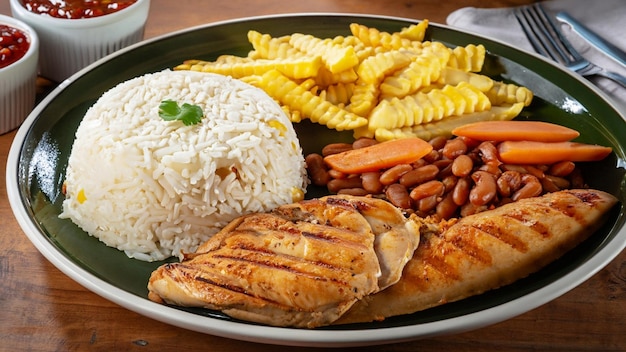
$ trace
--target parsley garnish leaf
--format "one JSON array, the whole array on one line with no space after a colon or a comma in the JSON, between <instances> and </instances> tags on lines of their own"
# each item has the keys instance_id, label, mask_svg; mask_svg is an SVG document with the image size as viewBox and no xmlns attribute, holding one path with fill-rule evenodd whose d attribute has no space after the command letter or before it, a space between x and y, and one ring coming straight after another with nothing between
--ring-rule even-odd
<instances>
[{"instance_id":1,"label":"parsley garnish leaf","mask_svg":"<svg viewBox=\"0 0 626 352\"><path fill-rule=\"evenodd\" d=\"M163 100L159 106L159 115L163 120L168 121L180 120L187 126L197 124L201 121L203 114L202 108L200 106L184 103L180 106L174 100Z\"/></svg>"}]
</instances>

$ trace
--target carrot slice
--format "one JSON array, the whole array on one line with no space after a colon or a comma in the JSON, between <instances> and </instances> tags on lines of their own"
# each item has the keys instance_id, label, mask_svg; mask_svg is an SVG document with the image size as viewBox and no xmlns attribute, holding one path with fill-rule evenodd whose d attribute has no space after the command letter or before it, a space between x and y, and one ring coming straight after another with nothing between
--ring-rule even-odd
<instances>
[{"instance_id":1,"label":"carrot slice","mask_svg":"<svg viewBox=\"0 0 626 352\"><path fill-rule=\"evenodd\" d=\"M502 121L485 121L468 124L455 128L451 133L457 136L469 137L477 140L486 141L509 141L528 140L546 142L557 142L568 141L579 136L579 132L570 128L556 124L538 121L529 121L506 120Z\"/></svg>"},{"instance_id":2,"label":"carrot slice","mask_svg":"<svg viewBox=\"0 0 626 352\"><path fill-rule=\"evenodd\" d=\"M612 152L612 148L598 145L580 143L567 141L563 142L512 141L506 141L498 144L498 150L501 161L513 164L550 164L561 161L597 161L603 159Z\"/></svg>"},{"instance_id":3,"label":"carrot slice","mask_svg":"<svg viewBox=\"0 0 626 352\"><path fill-rule=\"evenodd\" d=\"M328 166L343 173L354 174L379 170L391 167L398 164L415 162L432 151L432 145L425 141L419 138L407 138L387 141L362 148L345 151L337 154L328 155L324 159Z\"/></svg>"}]
</instances>

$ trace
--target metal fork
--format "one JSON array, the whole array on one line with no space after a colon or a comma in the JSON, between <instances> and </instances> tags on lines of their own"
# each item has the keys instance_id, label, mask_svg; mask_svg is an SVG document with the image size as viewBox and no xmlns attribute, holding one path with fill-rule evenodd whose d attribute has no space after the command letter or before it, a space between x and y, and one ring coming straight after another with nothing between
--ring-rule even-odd
<instances>
[{"instance_id":1,"label":"metal fork","mask_svg":"<svg viewBox=\"0 0 626 352\"><path fill-rule=\"evenodd\" d=\"M596 75L608 78L618 83L626 88L626 77L614 72L608 71L590 62L580 55L572 46L542 7L540 3L527 6L519 7L515 10L515 15L529 41L535 50L540 54L562 64L571 70L583 76L591 76Z\"/></svg>"}]
</instances>

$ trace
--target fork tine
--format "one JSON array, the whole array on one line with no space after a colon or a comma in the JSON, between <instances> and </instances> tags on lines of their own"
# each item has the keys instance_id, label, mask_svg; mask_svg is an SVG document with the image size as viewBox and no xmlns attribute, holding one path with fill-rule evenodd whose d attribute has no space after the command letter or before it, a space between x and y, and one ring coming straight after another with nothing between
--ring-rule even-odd
<instances>
[{"instance_id":1,"label":"fork tine","mask_svg":"<svg viewBox=\"0 0 626 352\"><path fill-rule=\"evenodd\" d=\"M521 7L514 13L517 19L534 49L540 54L567 65L579 59L575 54L574 56L575 51L561 33L540 4L535 4L528 6Z\"/></svg>"},{"instance_id":2,"label":"fork tine","mask_svg":"<svg viewBox=\"0 0 626 352\"><path fill-rule=\"evenodd\" d=\"M583 58L580 55L573 47L569 41L555 23L553 19L548 15L543 7L540 3L536 3L533 7L537 13L537 15L541 18L542 22L546 24L546 27L549 33L549 37L554 44L554 45L560 53L562 55L568 56L575 61Z\"/></svg>"},{"instance_id":3,"label":"fork tine","mask_svg":"<svg viewBox=\"0 0 626 352\"><path fill-rule=\"evenodd\" d=\"M550 57L554 60L559 60L551 55L551 50L547 49L548 42L544 41L544 37L541 33L538 28L539 26L535 24L536 22L533 16L528 7L524 6L516 9L515 16L519 23L526 36L535 50L540 54L547 57Z\"/></svg>"},{"instance_id":4,"label":"fork tine","mask_svg":"<svg viewBox=\"0 0 626 352\"><path fill-rule=\"evenodd\" d=\"M535 50L540 54L562 64L571 70L576 72L583 76L599 75L613 80L626 87L626 78L614 72L608 72L604 69L593 64L579 54L562 33L555 21L546 12L539 2L533 5L522 6L515 9L514 14L525 34Z\"/></svg>"}]
</instances>

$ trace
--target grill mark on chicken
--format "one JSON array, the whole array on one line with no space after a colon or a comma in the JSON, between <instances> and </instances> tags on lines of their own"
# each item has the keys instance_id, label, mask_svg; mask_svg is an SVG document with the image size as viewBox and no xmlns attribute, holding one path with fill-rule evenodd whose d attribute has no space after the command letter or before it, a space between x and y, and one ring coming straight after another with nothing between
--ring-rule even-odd
<instances>
[{"instance_id":1,"label":"grill mark on chicken","mask_svg":"<svg viewBox=\"0 0 626 352\"><path fill-rule=\"evenodd\" d=\"M199 287L203 287L206 292L207 290L206 284L216 288L218 288L214 291L219 291L220 295L231 293L231 295L241 295L276 306L287 307L284 305L277 301L256 294L243 287L227 282L226 277L222 275L217 275L214 272L200 269L196 267L187 265L180 263L174 264L166 264L166 269L171 272L175 270L178 275L186 277L188 279L180 282L186 282L192 285L195 281L201 283Z\"/></svg>"},{"instance_id":2,"label":"grill mark on chicken","mask_svg":"<svg viewBox=\"0 0 626 352\"><path fill-rule=\"evenodd\" d=\"M285 264L281 264L282 262L277 260L280 255L276 255L269 256L263 260L250 257L246 257L227 255L216 254L212 258L229 260L235 263L243 263L274 270L281 270L314 280L333 282L341 285L348 286L348 283L333 276L330 277L313 273L317 270L304 270L298 269L291 265ZM308 261L304 261L301 263L305 264L304 268L311 269L322 268L337 271L346 271L341 267L332 265L327 263Z\"/></svg>"},{"instance_id":3,"label":"grill mark on chicken","mask_svg":"<svg viewBox=\"0 0 626 352\"><path fill-rule=\"evenodd\" d=\"M338 292L358 291L358 287L352 287L349 282L340 279L341 277L350 278L354 275L344 268L309 261L299 260L295 258L287 258L287 261L283 261L287 256L275 256L270 253L260 251L245 253L241 255L213 254L207 258L189 265L183 263L167 264L164 270L186 277L186 279L177 281L190 283L195 281L214 286L218 288L269 302L276 305L286 306L280 302L267 297L266 290L256 290L250 287L238 285L237 279L241 277L248 277L249 270L261 270L266 269L286 272L290 275L299 277L299 280L308 280L321 283L326 282L335 286ZM216 264L220 264L212 267L230 270L208 270L206 264ZM256 284L273 286L277 283L269 282L258 282ZM277 274L269 273L263 277L272 278ZM207 287L202 285L204 291L212 291ZM335 271L337 274L330 274L327 270ZM302 310L303 306L298 306L298 310ZM301 269L310 269L308 270L299 270L296 265Z\"/></svg>"},{"instance_id":4,"label":"grill mark on chicken","mask_svg":"<svg viewBox=\"0 0 626 352\"><path fill-rule=\"evenodd\" d=\"M507 244L518 251L523 252L528 251L528 245L517 236L515 234L508 232L506 228L487 220L481 223L471 224L471 227L477 230ZM521 222L525 222L520 219L510 215L511 214L505 214L504 218L510 217ZM536 229L531 227L534 231L538 231Z\"/></svg>"},{"instance_id":5,"label":"grill mark on chicken","mask_svg":"<svg viewBox=\"0 0 626 352\"><path fill-rule=\"evenodd\" d=\"M488 251L484 250L477 242L476 239L480 234L477 232L482 232L500 239L491 233L486 231L479 226L463 226L459 231L457 236L454 237L449 243L453 245L457 248L478 261L486 265L492 265L492 258Z\"/></svg>"},{"instance_id":6,"label":"grill mark on chicken","mask_svg":"<svg viewBox=\"0 0 626 352\"><path fill-rule=\"evenodd\" d=\"M508 213L502 214L503 218L515 221L529 228L536 233L544 238L549 238L552 234L549 228L544 222L549 221L551 214L555 211L562 213L568 217L575 218L578 223L584 224L582 217L577 212L573 205L566 202L550 202L549 204L543 205L538 204L530 212L526 209L519 209ZM516 250L521 252L525 252L529 250L527 243L523 241L511 231L509 227L496 224L490 221L483 222L470 225L475 229L483 232L506 243ZM456 244L470 255L476 257L476 246L468 245L467 237L471 238L471 236L459 236L454 238L452 243ZM589 204L593 204L592 199L599 199L595 195L591 197L587 197ZM490 260L482 260L486 263ZM470 250L465 250L466 246ZM489 254L483 251L487 256Z\"/></svg>"},{"instance_id":7,"label":"grill mark on chicken","mask_svg":"<svg viewBox=\"0 0 626 352\"><path fill-rule=\"evenodd\" d=\"M521 210L508 213L503 215L503 217L512 219L524 225L543 237L548 238L551 234L548 227L543 223L539 219L537 216L532 214L525 210ZM550 218L546 211L543 216L543 219ZM538 213L542 207L538 207L537 209Z\"/></svg>"},{"instance_id":8,"label":"grill mark on chicken","mask_svg":"<svg viewBox=\"0 0 626 352\"><path fill-rule=\"evenodd\" d=\"M400 213L375 199L364 197L331 196L281 207L270 214L254 214L233 222L201 247L198 254L190 257L188 268L166 272L175 266L163 266L152 274L149 285L149 296L152 300L221 310L235 318L282 326L313 327L335 323L363 322L383 319L388 316L409 313L457 300L505 285L536 271L578 244L601 224L601 217L616 202L616 198L603 192L591 190L578 190L547 195L536 199L526 199L489 211L452 221L440 222L427 219L411 222ZM381 281L381 277L393 277L382 272L380 263L386 263L387 272L400 266L402 275L397 282ZM419 245L408 263L398 260L408 249L411 241ZM415 233L417 237L405 235Z\"/></svg>"},{"instance_id":9,"label":"grill mark on chicken","mask_svg":"<svg viewBox=\"0 0 626 352\"><path fill-rule=\"evenodd\" d=\"M313 327L330 324L337 319L357 301L397 282L405 265L410 259L419 241L419 230L415 222L406 218L401 211L386 201L373 198L342 196L333 196L282 206L269 213L245 215L232 221L221 231L199 247L195 254L185 256L187 268L163 266L153 272L148 285L150 299L161 302L218 309L236 318L283 326ZM174 271L187 271L184 277Z\"/></svg>"},{"instance_id":10,"label":"grill mark on chicken","mask_svg":"<svg viewBox=\"0 0 626 352\"><path fill-rule=\"evenodd\" d=\"M239 246L231 249L239 249L235 252L222 249L217 251L206 256L206 259L200 258L196 259L196 263L212 269L218 268L218 266L226 266L227 269L234 270L235 265L244 263L251 267L257 266L277 270L287 271L294 274L314 278L312 279L323 281L331 281L345 284L345 280L337 280L336 275L343 275L350 278L353 275L345 267L329 262L317 260L309 260L296 256L269 251L264 248ZM221 259L228 262L225 263L214 260Z\"/></svg>"},{"instance_id":11,"label":"grill mark on chicken","mask_svg":"<svg viewBox=\"0 0 626 352\"><path fill-rule=\"evenodd\" d=\"M451 253L457 250L452 246L446 246L442 240L433 236L426 237L425 242L422 242L416 251L415 256L419 255L425 265L440 273L444 277L446 277L452 280L460 280L460 274L457 268L446 260L451 258Z\"/></svg>"},{"instance_id":12,"label":"grill mark on chicken","mask_svg":"<svg viewBox=\"0 0 626 352\"><path fill-rule=\"evenodd\" d=\"M239 286L231 285L225 283L212 280L203 276L197 276L197 275L192 278L196 281L197 281L215 286L231 291L241 294L246 294L244 295L252 296L247 293L245 289Z\"/></svg>"},{"instance_id":13,"label":"grill mark on chicken","mask_svg":"<svg viewBox=\"0 0 626 352\"><path fill-rule=\"evenodd\" d=\"M368 249L363 242L364 236L339 228L331 228L327 226L311 223L294 223L284 220L284 222L274 223L276 228L262 227L260 223L256 228L249 228L253 224L242 223L227 240L228 248L243 248L283 254L301 245L316 251L322 258L329 257L325 262L330 262L335 259L333 247L340 246L352 251L362 252ZM313 242L311 243L303 243L304 238Z\"/></svg>"},{"instance_id":14,"label":"grill mark on chicken","mask_svg":"<svg viewBox=\"0 0 626 352\"><path fill-rule=\"evenodd\" d=\"M422 240L412 259L406 266L401 281L385 290L368 296L354 305L335 324L342 324L380 320L390 316L412 313L445 303L455 301L509 284L539 270L579 244L595 232L604 222L609 210L617 203L617 198L605 192L587 189L555 192L541 197L525 199L485 212L469 216L452 223L439 224L440 232L431 229L422 234ZM475 259L483 256L472 249L474 240L493 260L489 264Z\"/></svg>"}]
</instances>

